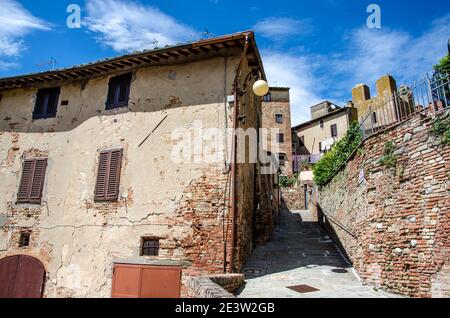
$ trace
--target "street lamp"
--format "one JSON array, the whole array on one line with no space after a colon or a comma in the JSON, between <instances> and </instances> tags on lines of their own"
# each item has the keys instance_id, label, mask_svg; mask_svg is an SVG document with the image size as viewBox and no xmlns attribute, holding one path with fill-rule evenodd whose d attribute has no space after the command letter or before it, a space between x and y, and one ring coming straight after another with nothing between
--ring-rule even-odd
<instances>
[{"instance_id":1,"label":"street lamp","mask_svg":"<svg viewBox=\"0 0 450 318\"><path fill-rule=\"evenodd\" d=\"M263 80L259 80L255 82L253 86L253 91L256 96L261 97L266 96L269 92L269 86L267 82Z\"/></svg>"}]
</instances>

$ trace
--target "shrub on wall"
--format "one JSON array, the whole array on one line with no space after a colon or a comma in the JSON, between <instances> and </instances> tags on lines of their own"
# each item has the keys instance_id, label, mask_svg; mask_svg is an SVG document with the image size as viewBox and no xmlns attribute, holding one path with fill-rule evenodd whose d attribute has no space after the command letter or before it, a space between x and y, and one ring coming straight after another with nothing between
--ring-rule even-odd
<instances>
[{"instance_id":1,"label":"shrub on wall","mask_svg":"<svg viewBox=\"0 0 450 318\"><path fill-rule=\"evenodd\" d=\"M279 179L279 184L281 188L287 188L295 186L295 185L297 181L298 177L299 176L295 175L291 178L290 178L286 176L280 176Z\"/></svg>"},{"instance_id":2,"label":"shrub on wall","mask_svg":"<svg viewBox=\"0 0 450 318\"><path fill-rule=\"evenodd\" d=\"M356 150L363 140L363 136L358 123L354 122L350 127L345 136L345 137L340 140L331 151L324 155L324 156L314 167L314 180L317 185L323 185L327 183L348 159L352 153Z\"/></svg>"},{"instance_id":3,"label":"shrub on wall","mask_svg":"<svg viewBox=\"0 0 450 318\"><path fill-rule=\"evenodd\" d=\"M432 129L434 135L440 139L441 144L448 145L450 145L450 114L447 114L446 116L442 118L438 118L434 121Z\"/></svg>"}]
</instances>

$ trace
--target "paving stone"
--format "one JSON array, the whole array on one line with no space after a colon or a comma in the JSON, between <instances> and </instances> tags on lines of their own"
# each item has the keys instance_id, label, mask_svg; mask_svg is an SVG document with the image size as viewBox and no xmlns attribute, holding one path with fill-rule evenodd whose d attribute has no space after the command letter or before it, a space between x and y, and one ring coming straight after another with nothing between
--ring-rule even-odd
<instances>
[{"instance_id":1,"label":"paving stone","mask_svg":"<svg viewBox=\"0 0 450 318\"><path fill-rule=\"evenodd\" d=\"M307 211L293 212L284 210L279 226L275 229L274 240L263 246L257 247L247 263L246 269L264 268L264 271L245 275L247 283L239 296L245 298L373 298L399 297L383 292L378 292L367 286L363 286L354 274L352 268L342 257L335 244L331 242L326 232L318 225L309 223L305 225L302 221L302 217ZM289 286L307 285L320 290L316 292L302 294L289 289ZM337 273L332 271L338 269L345 269L348 273Z\"/></svg>"}]
</instances>

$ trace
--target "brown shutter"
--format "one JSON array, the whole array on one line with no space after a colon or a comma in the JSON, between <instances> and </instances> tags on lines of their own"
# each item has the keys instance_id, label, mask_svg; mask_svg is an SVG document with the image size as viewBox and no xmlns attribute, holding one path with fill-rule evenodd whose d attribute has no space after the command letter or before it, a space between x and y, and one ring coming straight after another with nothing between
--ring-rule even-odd
<instances>
[{"instance_id":1,"label":"brown shutter","mask_svg":"<svg viewBox=\"0 0 450 318\"><path fill-rule=\"evenodd\" d=\"M20 183L18 194L18 201L20 202L24 202L28 200L29 196L29 191L31 186L34 161L32 160L26 160L24 163L23 167L22 176Z\"/></svg>"},{"instance_id":2,"label":"brown shutter","mask_svg":"<svg viewBox=\"0 0 450 318\"><path fill-rule=\"evenodd\" d=\"M117 82L116 78L112 78L109 83L107 99L106 104L107 108L109 107L113 107L115 104L116 94L117 86Z\"/></svg>"},{"instance_id":3,"label":"brown shutter","mask_svg":"<svg viewBox=\"0 0 450 318\"><path fill-rule=\"evenodd\" d=\"M31 185L30 194L30 201L33 202L39 203L41 202L43 187L45 179L45 176L47 164L47 159L45 158L43 159L36 159L34 162L35 166L34 169L34 173L33 180Z\"/></svg>"},{"instance_id":4,"label":"brown shutter","mask_svg":"<svg viewBox=\"0 0 450 318\"><path fill-rule=\"evenodd\" d=\"M120 88L120 90L118 102L120 104L124 104L128 102L129 92L131 81L131 74L127 74L122 77L121 77L119 82Z\"/></svg>"},{"instance_id":5,"label":"brown shutter","mask_svg":"<svg viewBox=\"0 0 450 318\"><path fill-rule=\"evenodd\" d=\"M37 159L26 160L24 163L21 181L20 182L18 194L18 203L41 203L43 187L45 179L46 170L47 164L47 158L41 158Z\"/></svg>"},{"instance_id":6,"label":"brown shutter","mask_svg":"<svg viewBox=\"0 0 450 318\"><path fill-rule=\"evenodd\" d=\"M96 186L95 193L95 201L114 201L118 200L120 183L121 165L123 152L122 148L118 150L114 150L102 152L100 155L98 173Z\"/></svg>"}]
</instances>

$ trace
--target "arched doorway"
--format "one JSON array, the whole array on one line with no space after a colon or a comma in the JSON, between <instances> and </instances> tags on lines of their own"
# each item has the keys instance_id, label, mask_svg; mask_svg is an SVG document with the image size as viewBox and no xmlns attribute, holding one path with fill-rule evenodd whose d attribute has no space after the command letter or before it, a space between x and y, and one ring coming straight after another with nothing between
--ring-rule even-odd
<instances>
[{"instance_id":1,"label":"arched doorway","mask_svg":"<svg viewBox=\"0 0 450 318\"><path fill-rule=\"evenodd\" d=\"M33 257L22 255L18 255L5 258L0 260L0 298L41 298L43 294L44 281L45 275L45 269L41 262Z\"/></svg>"}]
</instances>

